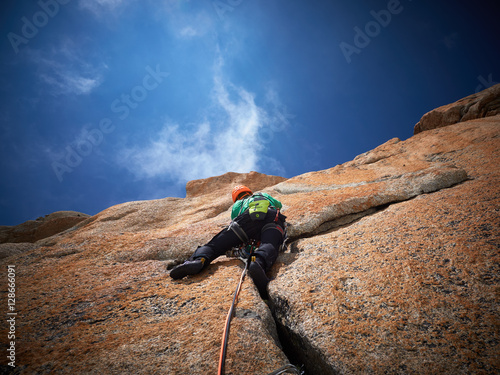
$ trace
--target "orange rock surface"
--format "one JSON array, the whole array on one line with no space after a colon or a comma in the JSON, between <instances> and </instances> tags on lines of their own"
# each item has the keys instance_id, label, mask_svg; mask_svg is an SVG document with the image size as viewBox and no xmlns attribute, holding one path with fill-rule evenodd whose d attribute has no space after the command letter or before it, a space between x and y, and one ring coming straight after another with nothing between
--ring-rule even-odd
<instances>
[{"instance_id":1,"label":"orange rock surface","mask_svg":"<svg viewBox=\"0 0 500 375\"><path fill-rule=\"evenodd\" d=\"M346 226L335 228L323 234L298 240L293 245L294 257L283 262L270 286L273 306L278 322L288 330L287 339L298 347L307 348L297 353L313 374L397 373L442 374L497 373L500 369L498 324L500 241L500 115L422 133L394 146L433 160L444 162L466 172L468 178L460 184L389 205ZM391 159L402 154L377 162L391 165Z\"/></svg>"},{"instance_id":2,"label":"orange rock surface","mask_svg":"<svg viewBox=\"0 0 500 375\"><path fill-rule=\"evenodd\" d=\"M72 211L58 211L35 220L31 220L16 226L0 226L0 243L32 243L47 237L49 237L70 228L89 217L89 215Z\"/></svg>"},{"instance_id":3,"label":"orange rock surface","mask_svg":"<svg viewBox=\"0 0 500 375\"><path fill-rule=\"evenodd\" d=\"M423 117L414 127L414 135L426 130L447 126L456 123L479 118L494 116L500 114L500 83L477 93L473 94L457 101L457 102L442 106L427 113Z\"/></svg>"}]
</instances>

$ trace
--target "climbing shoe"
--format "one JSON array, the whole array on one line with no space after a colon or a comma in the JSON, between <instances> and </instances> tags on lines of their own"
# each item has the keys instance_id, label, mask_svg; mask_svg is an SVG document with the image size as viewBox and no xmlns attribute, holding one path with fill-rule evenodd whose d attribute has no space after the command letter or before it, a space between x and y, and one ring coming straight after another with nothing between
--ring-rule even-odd
<instances>
[{"instance_id":1,"label":"climbing shoe","mask_svg":"<svg viewBox=\"0 0 500 375\"><path fill-rule=\"evenodd\" d=\"M199 273L202 269L204 265L205 258L197 258L199 259L185 261L184 263L174 267L170 273L170 277L175 280L180 279L188 275L193 275Z\"/></svg>"},{"instance_id":2,"label":"climbing shoe","mask_svg":"<svg viewBox=\"0 0 500 375\"><path fill-rule=\"evenodd\" d=\"M264 270L258 261L251 261L249 268L249 272L252 279L254 283L257 288L262 299L266 300L269 298L267 290L267 287L269 280L266 275Z\"/></svg>"}]
</instances>

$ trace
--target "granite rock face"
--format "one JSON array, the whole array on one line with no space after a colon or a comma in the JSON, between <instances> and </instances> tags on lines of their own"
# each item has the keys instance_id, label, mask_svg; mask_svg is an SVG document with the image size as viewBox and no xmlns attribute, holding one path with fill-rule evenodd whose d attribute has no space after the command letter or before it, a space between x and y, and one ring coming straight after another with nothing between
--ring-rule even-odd
<instances>
[{"instance_id":1,"label":"granite rock face","mask_svg":"<svg viewBox=\"0 0 500 375\"><path fill-rule=\"evenodd\" d=\"M271 300L279 326L286 327L286 340L293 344L296 354L313 374L399 373L404 374L492 374L500 372L499 347L500 215L500 115L424 132L406 141L383 146L388 157L368 165L349 162L351 174L369 166L383 174L390 168L408 167L408 159L422 162L420 172L409 172L408 181L387 177L380 188L376 179L371 184L376 185L364 199L365 185L350 187L362 191L345 197L341 189L335 199L330 197L330 190L323 191L323 198L342 208L332 208L335 223L338 210L348 213L360 210L366 214L349 225L343 223L317 235L299 239L292 244L293 253L287 258L283 257L270 288ZM312 186L309 178L300 184L291 179L273 188L282 191L287 184ZM414 192L411 187L421 192L413 198L387 204L387 197L410 198ZM295 218L294 225L306 223L305 214L289 215ZM285 195L281 198L294 208L297 197ZM327 208L317 206L320 197L312 203L321 216ZM348 167L337 167L337 178ZM369 156L382 155L381 150L374 150ZM377 209L373 211L365 210L370 204ZM388 194L392 189L398 190L399 194ZM425 162L438 165L425 167ZM356 181L352 176L345 181Z\"/></svg>"},{"instance_id":2,"label":"granite rock face","mask_svg":"<svg viewBox=\"0 0 500 375\"><path fill-rule=\"evenodd\" d=\"M14 373L31 374L71 373L76 374L191 374L216 373L224 322L243 268L239 260L222 258L212 263L209 269L198 276L174 282L170 277L168 268L186 258L199 246L229 223L229 211L232 204L230 193L234 184L247 184L258 189L281 182L286 179L252 172L247 174L230 173L216 178L188 183L188 198L168 198L151 201L130 202L115 206L83 221L67 231L38 241L29 248L16 248L15 254L1 260L1 267L6 270L8 265L14 265L16 272L16 367ZM235 316L232 323L226 365L226 374L269 373L289 362L280 347L274 320L265 302L261 300L252 282L247 280L243 285ZM8 323L4 319L0 324L2 337L7 337ZM6 341L0 341L1 349L7 352ZM6 316L7 301L1 311Z\"/></svg>"},{"instance_id":3,"label":"granite rock face","mask_svg":"<svg viewBox=\"0 0 500 375\"><path fill-rule=\"evenodd\" d=\"M454 103L442 106L427 113L423 117L414 127L414 135L420 132L474 119L492 116L500 114L500 83L480 92L473 94Z\"/></svg>"},{"instance_id":4,"label":"granite rock face","mask_svg":"<svg viewBox=\"0 0 500 375\"><path fill-rule=\"evenodd\" d=\"M394 139L339 166L286 179L257 173L241 174L232 173L188 183L186 198L171 198L120 204L86 219L64 232L27 244L4 244L18 247L1 260L2 269L14 264L16 272L16 374L124 374L195 374L216 373L224 322L244 265L239 260L221 257L200 274L176 282L169 277L169 269L182 261L229 223L232 185L242 184L267 192L282 201L289 224L290 245L270 271L270 301L262 301L250 278L244 282L230 332L225 374L267 374L292 361L304 365L307 374L357 374L362 373L437 374L499 373L500 365L498 357L500 337L498 332L500 220L500 115L476 119L422 132L407 140ZM7 337L9 326L4 318L0 324L2 337ZM5 340L1 340L1 350L9 350ZM6 316L7 303L3 303L2 312Z\"/></svg>"},{"instance_id":5,"label":"granite rock face","mask_svg":"<svg viewBox=\"0 0 500 375\"><path fill-rule=\"evenodd\" d=\"M0 226L0 244L5 243L32 243L44 238L49 237L70 228L89 217L89 215L78 212L70 211L59 211L34 220L29 220L16 226Z\"/></svg>"}]
</instances>

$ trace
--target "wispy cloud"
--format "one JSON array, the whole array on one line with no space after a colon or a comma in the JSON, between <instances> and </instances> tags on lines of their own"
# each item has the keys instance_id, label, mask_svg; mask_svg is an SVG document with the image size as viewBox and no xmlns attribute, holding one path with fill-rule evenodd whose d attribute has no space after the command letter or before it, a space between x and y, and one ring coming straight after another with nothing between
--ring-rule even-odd
<instances>
[{"instance_id":1,"label":"wispy cloud","mask_svg":"<svg viewBox=\"0 0 500 375\"><path fill-rule=\"evenodd\" d=\"M123 0L80 0L78 4L79 8L87 10L94 14L95 16L100 17L104 15L109 15L109 12L115 10L125 2L127 2Z\"/></svg>"},{"instance_id":2,"label":"wispy cloud","mask_svg":"<svg viewBox=\"0 0 500 375\"><path fill-rule=\"evenodd\" d=\"M174 36L179 39L183 40L204 37L215 32L215 22L212 14L202 7L201 9L188 4L190 0L167 0L159 4L154 4L155 13L158 21L163 24L167 33Z\"/></svg>"},{"instance_id":3,"label":"wispy cloud","mask_svg":"<svg viewBox=\"0 0 500 375\"><path fill-rule=\"evenodd\" d=\"M74 72L61 70L60 70L40 74L39 78L45 83L52 86L52 93L57 95L70 94L87 94L100 85L100 78L89 78L81 76Z\"/></svg>"},{"instance_id":4,"label":"wispy cloud","mask_svg":"<svg viewBox=\"0 0 500 375\"><path fill-rule=\"evenodd\" d=\"M185 26L179 31L179 35L182 37L190 38L199 35L199 31L194 28L195 27L189 26Z\"/></svg>"},{"instance_id":5,"label":"wispy cloud","mask_svg":"<svg viewBox=\"0 0 500 375\"><path fill-rule=\"evenodd\" d=\"M56 96L61 95L74 94L78 95L85 94L89 94L102 83L103 72L108 68L102 64L98 66L93 65L80 56L79 48L70 41L64 40L59 48L47 51L35 50L30 50L31 60L37 67L37 72L40 82L48 86L46 91Z\"/></svg>"},{"instance_id":6,"label":"wispy cloud","mask_svg":"<svg viewBox=\"0 0 500 375\"><path fill-rule=\"evenodd\" d=\"M123 148L118 154L118 161L121 166L126 168L139 179L147 178L168 177L180 182L222 174L229 171L244 172L261 169L264 163L267 170L271 169L283 171L279 162L264 154L267 143L264 138L269 138L272 132L282 131L288 124L290 116L283 107L275 90L269 89L261 105L257 104L255 95L244 88L233 84L223 75L224 61L219 57L214 68L212 98L213 104L207 111L204 120L197 123L182 124L169 120L163 126L146 144Z\"/></svg>"},{"instance_id":7,"label":"wispy cloud","mask_svg":"<svg viewBox=\"0 0 500 375\"><path fill-rule=\"evenodd\" d=\"M119 157L119 163L127 168L139 178L150 178L164 176L184 181L221 174L229 171L246 172L257 169L259 161L259 155L263 147L258 138L259 129L263 126L266 116L265 111L256 104L254 96L243 88L235 86L217 74L214 79L214 106L210 118L197 124L181 125L170 121L166 123L158 134L146 145L123 149Z\"/></svg>"}]
</instances>

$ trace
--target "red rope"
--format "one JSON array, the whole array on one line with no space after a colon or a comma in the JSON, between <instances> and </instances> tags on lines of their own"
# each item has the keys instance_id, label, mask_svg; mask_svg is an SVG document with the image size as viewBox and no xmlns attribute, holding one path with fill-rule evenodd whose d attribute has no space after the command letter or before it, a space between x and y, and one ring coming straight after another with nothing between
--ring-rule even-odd
<instances>
[{"instance_id":1,"label":"red rope","mask_svg":"<svg viewBox=\"0 0 500 375\"><path fill-rule=\"evenodd\" d=\"M218 375L223 375L224 373L225 360L226 356L228 337L229 337L230 325L231 320L234 310L245 276L250 264L253 251L253 248L252 248L244 269L240 278L239 283L234 295L231 307L227 315L226 319L224 332L222 337L222 341L220 353L218 372Z\"/></svg>"}]
</instances>

